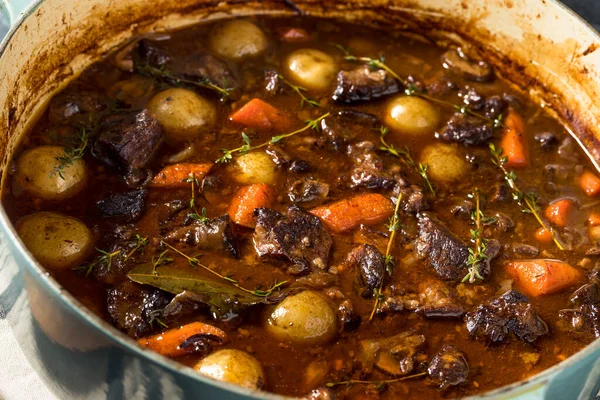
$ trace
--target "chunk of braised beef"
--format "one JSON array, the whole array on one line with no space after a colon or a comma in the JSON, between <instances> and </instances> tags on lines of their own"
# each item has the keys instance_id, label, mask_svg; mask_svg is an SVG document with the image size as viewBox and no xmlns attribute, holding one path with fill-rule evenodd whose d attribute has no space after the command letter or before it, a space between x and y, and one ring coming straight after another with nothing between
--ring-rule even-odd
<instances>
[{"instance_id":1,"label":"chunk of braised beef","mask_svg":"<svg viewBox=\"0 0 600 400\"><path fill-rule=\"evenodd\" d=\"M321 120L320 126L322 131L328 138L334 149L339 150L348 142L361 133L366 133L370 132L377 127L379 123L378 119L375 115L368 113L352 110L340 110Z\"/></svg>"},{"instance_id":2,"label":"chunk of braised beef","mask_svg":"<svg viewBox=\"0 0 600 400\"><path fill-rule=\"evenodd\" d=\"M224 88L236 88L237 82L227 63L213 55L208 53L203 50L194 51L173 57L168 50L164 48L157 42L146 39L143 39L138 42L133 58L136 71L146 75L156 75L157 72L168 74L176 84L178 78L182 78L194 81L200 83L211 83Z\"/></svg>"},{"instance_id":3,"label":"chunk of braised beef","mask_svg":"<svg viewBox=\"0 0 600 400\"><path fill-rule=\"evenodd\" d=\"M93 143L91 151L93 156L109 166L114 167L126 172L138 171L147 167L155 156L164 139L164 134L157 120L146 110L141 111L116 114L107 118L102 122L98 137Z\"/></svg>"},{"instance_id":4,"label":"chunk of braised beef","mask_svg":"<svg viewBox=\"0 0 600 400\"><path fill-rule=\"evenodd\" d=\"M541 133L535 134L534 138L537 143L538 141L540 148L541 148L545 150L549 149L559 142L555 134L551 132L543 132Z\"/></svg>"},{"instance_id":5,"label":"chunk of braised beef","mask_svg":"<svg viewBox=\"0 0 600 400\"><path fill-rule=\"evenodd\" d=\"M358 274L358 278L355 282L358 286L358 290L362 297L368 298L373 297L375 293L375 289L380 287L385 273L385 258L376 247L368 244L363 244L353 248L347 256L344 263L351 270Z\"/></svg>"},{"instance_id":6,"label":"chunk of braised beef","mask_svg":"<svg viewBox=\"0 0 600 400\"><path fill-rule=\"evenodd\" d=\"M345 300L338 306L338 312L340 317L342 332L350 332L358 329L361 323L361 318L359 314L355 312L354 308L350 300Z\"/></svg>"},{"instance_id":7,"label":"chunk of braised beef","mask_svg":"<svg viewBox=\"0 0 600 400\"><path fill-rule=\"evenodd\" d=\"M147 195L147 189L138 189L120 193L110 194L108 197L97 202L97 206L104 216L109 217L116 217L124 219L127 222L132 222L136 221L141 217L145 210L145 203Z\"/></svg>"},{"instance_id":8,"label":"chunk of braised beef","mask_svg":"<svg viewBox=\"0 0 600 400\"><path fill-rule=\"evenodd\" d=\"M169 303L172 296L160 290L150 287L140 285L127 280L107 290L107 308L110 318L115 326L133 338L140 338L152 332L155 320L161 317L161 310Z\"/></svg>"},{"instance_id":9,"label":"chunk of braised beef","mask_svg":"<svg viewBox=\"0 0 600 400\"><path fill-rule=\"evenodd\" d=\"M487 63L483 61L477 61L469 59L460 48L449 50L442 55L442 66L452 73L472 81L481 82L491 82L494 78L494 72L492 67Z\"/></svg>"},{"instance_id":10,"label":"chunk of braised beef","mask_svg":"<svg viewBox=\"0 0 600 400\"><path fill-rule=\"evenodd\" d=\"M490 200L493 202L505 202L511 200L512 195L511 190L508 185L504 182L501 182L494 184L494 188L493 193Z\"/></svg>"},{"instance_id":11,"label":"chunk of braised beef","mask_svg":"<svg viewBox=\"0 0 600 400\"><path fill-rule=\"evenodd\" d=\"M177 242L184 243L197 249L217 251L215 250L224 250L232 256L238 258L240 254L238 241L234 233L233 225L228 214L217 218L212 218L204 221L200 220L195 220L189 225L176 228L165 235L164 240L171 243Z\"/></svg>"},{"instance_id":12,"label":"chunk of braised beef","mask_svg":"<svg viewBox=\"0 0 600 400\"><path fill-rule=\"evenodd\" d=\"M522 243L514 243L510 245L511 252L512 251L516 258L535 258L539 253L539 248L534 246Z\"/></svg>"},{"instance_id":13,"label":"chunk of braised beef","mask_svg":"<svg viewBox=\"0 0 600 400\"><path fill-rule=\"evenodd\" d=\"M288 198L295 203L308 202L319 199L325 199L329 193L329 185L324 182L310 178L305 178L294 181L291 185L288 191Z\"/></svg>"},{"instance_id":14,"label":"chunk of braised beef","mask_svg":"<svg viewBox=\"0 0 600 400\"><path fill-rule=\"evenodd\" d=\"M348 147L348 154L353 164L350 180L350 187L354 188L361 187L368 189L387 189L392 187L396 181L396 177L388 170L385 167L383 159L375 152L377 148L371 141L364 141L352 145Z\"/></svg>"},{"instance_id":15,"label":"chunk of braised beef","mask_svg":"<svg viewBox=\"0 0 600 400\"><path fill-rule=\"evenodd\" d=\"M427 370L428 376L432 383L441 389L445 389L451 386L457 386L468 382L470 370L465 354L454 346L445 343L438 353L431 359Z\"/></svg>"},{"instance_id":16,"label":"chunk of braised beef","mask_svg":"<svg viewBox=\"0 0 600 400\"><path fill-rule=\"evenodd\" d=\"M440 135L441 138L446 141L457 142L467 146L472 146L485 145L492 139L493 135L492 129L489 125L479 120L460 114L455 114L448 122Z\"/></svg>"},{"instance_id":17,"label":"chunk of braised beef","mask_svg":"<svg viewBox=\"0 0 600 400\"><path fill-rule=\"evenodd\" d=\"M469 247L460 239L455 235L436 217L432 214L428 213L420 213L417 215L418 221L418 237L416 243L416 249L418 254L422 257L426 257L437 274L441 279L448 280L460 280L467 274L467 262L469 255Z\"/></svg>"},{"instance_id":18,"label":"chunk of braised beef","mask_svg":"<svg viewBox=\"0 0 600 400\"><path fill-rule=\"evenodd\" d=\"M285 214L266 208L255 209L254 214L256 218L256 228L253 236L254 246L259 256L283 260L292 264L287 267L289 273L296 274L305 274L312 269L319 270L325 270L327 266L332 239L325 229L318 217L308 213L296 206L290 206Z\"/></svg>"},{"instance_id":19,"label":"chunk of braised beef","mask_svg":"<svg viewBox=\"0 0 600 400\"><path fill-rule=\"evenodd\" d=\"M516 291L510 290L485 304L480 305L473 311L465 315L466 326L471 336L490 343L502 342L513 336L521 340L532 343L536 341L538 337L548 334L548 326L537 314L530 303L527 297Z\"/></svg>"},{"instance_id":20,"label":"chunk of braised beef","mask_svg":"<svg viewBox=\"0 0 600 400\"><path fill-rule=\"evenodd\" d=\"M105 106L101 101L99 95L95 92L86 91L78 92L72 92L67 90L54 96L50 102L48 108L48 118L51 124L63 123L78 115L96 112L103 110Z\"/></svg>"},{"instance_id":21,"label":"chunk of braised beef","mask_svg":"<svg viewBox=\"0 0 600 400\"><path fill-rule=\"evenodd\" d=\"M187 338L179 345L179 348L184 350L188 354L193 354L197 355L202 356L208 355L213 349L214 345L219 345L223 343L223 339L218 336L206 333L193 335Z\"/></svg>"},{"instance_id":22,"label":"chunk of braised beef","mask_svg":"<svg viewBox=\"0 0 600 400\"><path fill-rule=\"evenodd\" d=\"M415 185L408 186L404 186L399 189L399 191L402 195L402 202L401 206L404 211L408 213L416 214L429 208L423 189L419 186ZM397 192L396 188L394 192Z\"/></svg>"},{"instance_id":23,"label":"chunk of braised beef","mask_svg":"<svg viewBox=\"0 0 600 400\"><path fill-rule=\"evenodd\" d=\"M373 69L368 66L363 65L350 70L343 70L338 73L337 78L337 85L333 93L332 98L335 102L344 103L350 103L367 101L396 93L400 91L401 87L395 79L386 71L382 69Z\"/></svg>"},{"instance_id":24,"label":"chunk of braised beef","mask_svg":"<svg viewBox=\"0 0 600 400\"><path fill-rule=\"evenodd\" d=\"M464 309L453 290L444 283L437 280L430 280L419 285L419 306L416 311L428 318L460 318L464 313Z\"/></svg>"},{"instance_id":25,"label":"chunk of braised beef","mask_svg":"<svg viewBox=\"0 0 600 400\"><path fill-rule=\"evenodd\" d=\"M426 340L424 336L411 331L406 331L387 338L372 340L361 340L357 356L357 360L362 363L365 372L370 373L374 367L392 376L402 376L407 375L414 371L418 366L418 361L416 357L424 348Z\"/></svg>"},{"instance_id":26,"label":"chunk of braised beef","mask_svg":"<svg viewBox=\"0 0 600 400\"><path fill-rule=\"evenodd\" d=\"M573 309L567 309L559 311L560 318L568 322L571 328L577 332L590 332L596 337L600 337L600 280L592 276L590 282L580 287L571 295L570 300L573 305Z\"/></svg>"}]
</instances>

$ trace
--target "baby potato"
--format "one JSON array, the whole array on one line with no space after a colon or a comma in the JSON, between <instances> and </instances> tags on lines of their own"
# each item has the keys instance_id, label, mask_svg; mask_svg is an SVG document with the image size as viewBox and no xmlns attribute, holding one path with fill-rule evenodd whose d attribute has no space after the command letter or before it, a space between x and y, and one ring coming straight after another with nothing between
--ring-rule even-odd
<instances>
[{"instance_id":1,"label":"baby potato","mask_svg":"<svg viewBox=\"0 0 600 400\"><path fill-rule=\"evenodd\" d=\"M432 134L438 126L440 119L437 109L428 101L418 97L408 96L401 96L393 99L388 103L384 118L384 122L391 130L396 131L402 134L419 135Z\"/></svg>"},{"instance_id":2,"label":"baby potato","mask_svg":"<svg viewBox=\"0 0 600 400\"><path fill-rule=\"evenodd\" d=\"M456 182L467 173L469 166L466 160L460 156L455 146L439 143L427 146L422 152L421 157L421 163L429 165L428 175L435 181L449 183Z\"/></svg>"},{"instance_id":3,"label":"baby potato","mask_svg":"<svg viewBox=\"0 0 600 400\"><path fill-rule=\"evenodd\" d=\"M217 113L215 105L205 98L190 90L178 88L172 88L163 91L155 95L148 103L147 108L152 115L157 118L166 135L167 139L172 142L178 142L192 140L197 138L215 125L217 117Z\"/></svg>"},{"instance_id":4,"label":"baby potato","mask_svg":"<svg viewBox=\"0 0 600 400\"><path fill-rule=\"evenodd\" d=\"M266 330L272 335L278 339L308 345L318 345L327 343L336 335L336 315L332 308L322 296L312 291L307 290L297 294L289 296L276 306L272 310L268 316L266 324Z\"/></svg>"},{"instance_id":5,"label":"baby potato","mask_svg":"<svg viewBox=\"0 0 600 400\"><path fill-rule=\"evenodd\" d=\"M319 50L313 49L299 49L289 55L286 62L287 74L295 83L305 88L318 91L325 90L330 86L338 70L338 66L333 58L327 54Z\"/></svg>"},{"instance_id":6,"label":"baby potato","mask_svg":"<svg viewBox=\"0 0 600 400\"><path fill-rule=\"evenodd\" d=\"M210 39L210 45L213 51L227 58L234 60L240 60L247 57L254 57L263 53L267 47L267 39L261 29L251 22L246 20L231 20L219 24L212 32Z\"/></svg>"},{"instance_id":7,"label":"baby potato","mask_svg":"<svg viewBox=\"0 0 600 400\"><path fill-rule=\"evenodd\" d=\"M65 156L65 148L58 146L40 146L25 151L18 159L16 163L16 172L14 179L17 188L37 197L47 200L64 200L77 194L84 187L87 176L87 171L85 163L82 159L73 160L70 165L65 165L60 169L61 163L57 158Z\"/></svg>"},{"instance_id":8,"label":"baby potato","mask_svg":"<svg viewBox=\"0 0 600 400\"><path fill-rule=\"evenodd\" d=\"M240 172L234 176L239 183L248 184L259 183L272 184L275 182L277 175L276 165L272 160L270 156L263 152L252 152L239 156L236 160L235 166Z\"/></svg>"},{"instance_id":9,"label":"baby potato","mask_svg":"<svg viewBox=\"0 0 600 400\"><path fill-rule=\"evenodd\" d=\"M86 225L77 219L53 212L38 212L22 218L16 224L17 232L25 245L37 261L46 267L53 270L65 270L81 263L92 250L94 240L91 232Z\"/></svg>"},{"instance_id":10,"label":"baby potato","mask_svg":"<svg viewBox=\"0 0 600 400\"><path fill-rule=\"evenodd\" d=\"M232 383L250 389L260 389L264 386L265 380L264 373L260 364L256 359L244 351L232 349L223 349L212 353L197 363L194 367L195 370L202 374L217 380Z\"/></svg>"}]
</instances>

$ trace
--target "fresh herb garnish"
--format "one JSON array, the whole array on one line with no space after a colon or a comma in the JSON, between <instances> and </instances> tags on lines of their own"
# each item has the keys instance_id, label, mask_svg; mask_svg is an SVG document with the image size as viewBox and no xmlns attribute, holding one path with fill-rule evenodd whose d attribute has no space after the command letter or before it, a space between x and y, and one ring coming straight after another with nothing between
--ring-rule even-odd
<instances>
[{"instance_id":1,"label":"fresh herb garnish","mask_svg":"<svg viewBox=\"0 0 600 400\"><path fill-rule=\"evenodd\" d=\"M315 130L319 130L319 122L331 114L329 112L315 119L307 121L305 126L299 129L289 133L276 136L273 137L268 141L255 146L251 145L249 137L244 133L242 133L242 138L244 142L244 145L230 150L228 149L222 149L223 155L214 162L218 163L226 163L233 159L233 155L238 154L240 155L248 153L249 151L265 147L271 144L279 143L282 139L287 138L311 129Z\"/></svg>"},{"instance_id":2,"label":"fresh herb garnish","mask_svg":"<svg viewBox=\"0 0 600 400\"><path fill-rule=\"evenodd\" d=\"M390 234L386 248L385 259L385 270L391 277L395 264L395 258L391 254L392 246L398 230L400 229L399 210L402 198L402 194L399 194L396 203L393 216L390 219L388 227ZM381 280L380 286L373 291L375 302L371 313L369 317L369 321L372 320L383 299L383 289L385 278L385 273Z\"/></svg>"},{"instance_id":3,"label":"fresh herb garnish","mask_svg":"<svg viewBox=\"0 0 600 400\"><path fill-rule=\"evenodd\" d=\"M532 214L536 219L542 228L550 232L554 242L559 250L564 250L564 247L554 229L546 224L539 214L539 208L535 194L531 193L524 194L516 184L517 176L513 170L508 171L505 165L508 160L508 156L502 156L503 150L501 147L496 148L494 144L490 144L489 147L493 163L500 168L504 175L505 180L511 189L513 200L517 202L522 208L522 212Z\"/></svg>"},{"instance_id":4,"label":"fresh herb garnish","mask_svg":"<svg viewBox=\"0 0 600 400\"><path fill-rule=\"evenodd\" d=\"M159 254L158 257L155 255L153 255L152 260L152 264L153 268L152 270L152 274L157 275L157 273L156 269L160 266L168 264L172 262L173 260L171 257L167 256L167 254L169 250L165 250Z\"/></svg>"},{"instance_id":5,"label":"fresh herb garnish","mask_svg":"<svg viewBox=\"0 0 600 400\"><path fill-rule=\"evenodd\" d=\"M305 103L312 107L320 107L320 103L312 98L306 96L303 92L305 92L308 90L306 88L299 86L293 84L286 79L280 74L277 74L278 79L293 90L296 93L300 96L301 100L301 107L303 107Z\"/></svg>"},{"instance_id":6,"label":"fresh herb garnish","mask_svg":"<svg viewBox=\"0 0 600 400\"><path fill-rule=\"evenodd\" d=\"M134 244L134 248L126 255L124 259L125 261L131 257L134 253L139 251L139 252L143 254L147 245L148 245L149 241L147 237L142 237L141 235L137 234L136 234L132 242Z\"/></svg>"},{"instance_id":7,"label":"fresh herb garnish","mask_svg":"<svg viewBox=\"0 0 600 400\"><path fill-rule=\"evenodd\" d=\"M74 270L86 270L85 275L86 277L90 275L94 268L103 265L105 266L107 271L110 271L114 258L120 254L121 254L121 250L117 250L111 253L105 251L100 249L96 248L96 251L101 254L91 263L85 263L81 265L74 268Z\"/></svg>"},{"instance_id":8,"label":"fresh herb garnish","mask_svg":"<svg viewBox=\"0 0 600 400\"><path fill-rule=\"evenodd\" d=\"M186 259L191 266L195 268L199 267L207 271L234 286L238 289L258 297L268 297L285 285L288 281L276 282L267 290L262 290L258 288L251 290L243 287L239 285L238 281L228 276L223 275L203 264L202 264L198 258L189 256L167 243L163 241L161 243L178 254Z\"/></svg>"},{"instance_id":9,"label":"fresh herb garnish","mask_svg":"<svg viewBox=\"0 0 600 400\"><path fill-rule=\"evenodd\" d=\"M464 282L474 283L477 279L481 280L485 279L480 275L480 265L487 259L487 255L485 253L487 249L487 239L482 236L483 230L483 224L485 220L490 221L490 219L486 218L482 210L481 205L479 190L475 188L474 193L470 195L475 201L475 209L470 216L475 225L475 229L470 229L471 240L474 244L474 248L469 248L469 255L467 263L469 267L467 275L461 280Z\"/></svg>"},{"instance_id":10,"label":"fresh herb garnish","mask_svg":"<svg viewBox=\"0 0 600 400\"><path fill-rule=\"evenodd\" d=\"M416 378L427 375L427 371L415 374L411 375L393 379L385 380L350 380L335 382L329 382L325 384L326 387L331 388L338 386L346 385L349 386L355 384L371 385L375 385L378 390L384 389L385 385L402 381Z\"/></svg>"},{"instance_id":11,"label":"fresh herb garnish","mask_svg":"<svg viewBox=\"0 0 600 400\"><path fill-rule=\"evenodd\" d=\"M380 126L380 139L381 145L379 149L388 153L389 154L398 158L404 162L410 167L414 169L423 178L425 185L432 194L436 197L436 190L428 175L429 165L420 163L416 164L412 158L408 147L402 148L397 148L385 140L386 135L389 133L389 129L384 126Z\"/></svg>"},{"instance_id":12,"label":"fresh herb garnish","mask_svg":"<svg viewBox=\"0 0 600 400\"><path fill-rule=\"evenodd\" d=\"M207 216L207 211L205 207L203 207L201 211L201 214L196 213L192 213L188 214L189 217L202 223L206 223L210 220L209 219Z\"/></svg>"},{"instance_id":13,"label":"fresh herb garnish","mask_svg":"<svg viewBox=\"0 0 600 400\"><path fill-rule=\"evenodd\" d=\"M61 179L65 180L64 174L64 170L68 167L73 165L75 161L81 159L84 155L89 142L89 137L86 128L82 127L77 139L77 145L65 150L63 155L56 157L56 160L60 163L51 171L50 176L58 174Z\"/></svg>"}]
</instances>

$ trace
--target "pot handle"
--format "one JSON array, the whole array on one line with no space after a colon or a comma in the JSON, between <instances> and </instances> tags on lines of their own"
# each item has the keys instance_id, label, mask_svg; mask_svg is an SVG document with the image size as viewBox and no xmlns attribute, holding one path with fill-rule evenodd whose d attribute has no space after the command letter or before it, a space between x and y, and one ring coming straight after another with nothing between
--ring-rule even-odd
<instances>
[{"instance_id":1,"label":"pot handle","mask_svg":"<svg viewBox=\"0 0 600 400\"><path fill-rule=\"evenodd\" d=\"M4 39L11 29L15 28L26 16L38 7L42 0L0 0L0 41Z\"/></svg>"}]
</instances>

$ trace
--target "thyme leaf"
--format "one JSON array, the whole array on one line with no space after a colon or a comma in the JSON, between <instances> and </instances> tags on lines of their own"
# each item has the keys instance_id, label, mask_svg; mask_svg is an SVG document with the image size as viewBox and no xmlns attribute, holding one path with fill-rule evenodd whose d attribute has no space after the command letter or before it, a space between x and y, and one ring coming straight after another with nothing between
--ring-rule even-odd
<instances>
[{"instance_id":1,"label":"thyme leaf","mask_svg":"<svg viewBox=\"0 0 600 400\"><path fill-rule=\"evenodd\" d=\"M428 373L426 372L422 372L415 374L411 375L393 379L385 380L350 380L334 382L329 382L325 384L326 387L331 388L344 385L348 386L356 384L371 385L375 385L378 391L385 387L385 385L402 381L416 378L424 376Z\"/></svg>"},{"instance_id":2,"label":"thyme leaf","mask_svg":"<svg viewBox=\"0 0 600 400\"><path fill-rule=\"evenodd\" d=\"M295 85L290 82L286 79L280 74L277 74L277 78L287 86L289 87L296 93L300 96L301 100L301 108L306 104L312 107L316 107L317 108L321 106L317 100L308 97L303 93L307 91L306 87Z\"/></svg>"},{"instance_id":3,"label":"thyme leaf","mask_svg":"<svg viewBox=\"0 0 600 400\"><path fill-rule=\"evenodd\" d=\"M64 170L68 167L72 166L74 162L80 159L84 156L86 150L89 143L89 137L86 128L82 127L79 135L77 139L78 143L76 147L72 147L64 151L63 155L54 158L58 161L58 165L50 172L50 176L55 176L53 175L58 174L61 179L65 180L64 174Z\"/></svg>"},{"instance_id":4,"label":"thyme leaf","mask_svg":"<svg viewBox=\"0 0 600 400\"><path fill-rule=\"evenodd\" d=\"M475 225L475 229L470 229L471 240L474 244L474 248L469 248L469 254L467 262L469 267L467 275L461 280L463 282L475 283L476 280L484 280L480 273L480 265L484 262L487 257L485 253L487 249L487 239L482 236L483 230L483 220L486 218L482 210L481 205L479 190L476 188L471 196L475 200L476 208L470 217Z\"/></svg>"}]
</instances>

